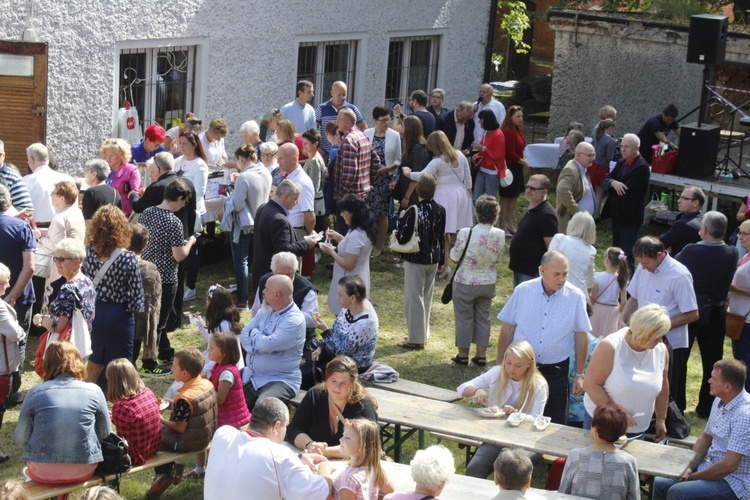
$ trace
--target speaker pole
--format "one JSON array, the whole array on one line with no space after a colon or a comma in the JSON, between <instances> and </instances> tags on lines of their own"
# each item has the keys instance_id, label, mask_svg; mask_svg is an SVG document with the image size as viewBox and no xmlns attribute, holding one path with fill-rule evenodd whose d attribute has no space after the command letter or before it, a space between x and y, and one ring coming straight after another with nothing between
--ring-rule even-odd
<instances>
[{"instance_id":1,"label":"speaker pole","mask_svg":"<svg viewBox=\"0 0 750 500\"><path fill-rule=\"evenodd\" d=\"M708 98L708 91L709 77L710 65L706 64L703 70L703 83L701 91L701 95L700 100L701 104L699 110L697 126L700 128L705 120L706 103Z\"/></svg>"}]
</instances>

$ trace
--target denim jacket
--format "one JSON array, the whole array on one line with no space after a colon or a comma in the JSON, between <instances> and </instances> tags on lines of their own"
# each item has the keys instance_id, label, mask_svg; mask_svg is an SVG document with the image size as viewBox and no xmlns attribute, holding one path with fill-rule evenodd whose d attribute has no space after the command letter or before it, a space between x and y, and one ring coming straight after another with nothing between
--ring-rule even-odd
<instances>
[{"instance_id":1,"label":"denim jacket","mask_svg":"<svg viewBox=\"0 0 750 500\"><path fill-rule=\"evenodd\" d=\"M29 462L87 464L101 462L103 458L99 441L110 434L111 426L105 398L100 388L94 384L76 380L71 376L63 374L52 380L41 383L30 389L23 403L15 432L15 440L25 448L21 459Z\"/></svg>"}]
</instances>

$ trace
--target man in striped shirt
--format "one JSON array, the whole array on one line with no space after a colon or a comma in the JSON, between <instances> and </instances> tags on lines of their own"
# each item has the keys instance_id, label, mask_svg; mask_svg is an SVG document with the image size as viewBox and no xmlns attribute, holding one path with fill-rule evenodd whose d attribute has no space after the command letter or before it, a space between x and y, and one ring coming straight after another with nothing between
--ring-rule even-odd
<instances>
[{"instance_id":1,"label":"man in striped shirt","mask_svg":"<svg viewBox=\"0 0 750 500\"><path fill-rule=\"evenodd\" d=\"M20 211L26 209L33 211L33 204L27 187L18 171L11 167L5 164L5 154L4 143L0 140L0 166L0 182L3 182L8 188L10 192L12 205L16 210Z\"/></svg>"}]
</instances>

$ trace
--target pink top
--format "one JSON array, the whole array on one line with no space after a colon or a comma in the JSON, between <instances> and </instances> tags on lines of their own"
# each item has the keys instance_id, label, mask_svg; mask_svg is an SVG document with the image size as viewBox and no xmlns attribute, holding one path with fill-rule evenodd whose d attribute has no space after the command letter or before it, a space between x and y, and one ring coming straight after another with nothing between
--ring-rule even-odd
<instances>
[{"instance_id":1,"label":"pink top","mask_svg":"<svg viewBox=\"0 0 750 500\"><path fill-rule=\"evenodd\" d=\"M132 212L132 206L128 197L128 193L132 191L140 191L142 186L140 175L137 166L129 163L123 163L117 171L112 171L106 183L117 190L120 195L122 202L122 210L128 217Z\"/></svg>"},{"instance_id":2,"label":"pink top","mask_svg":"<svg viewBox=\"0 0 750 500\"><path fill-rule=\"evenodd\" d=\"M377 500L379 493L378 487L373 484L370 476L371 470L365 466L356 467L348 466L342 473L338 475L334 481L333 487L334 499L337 500L340 498L340 493L343 489L348 490L354 493L357 500Z\"/></svg>"}]
</instances>

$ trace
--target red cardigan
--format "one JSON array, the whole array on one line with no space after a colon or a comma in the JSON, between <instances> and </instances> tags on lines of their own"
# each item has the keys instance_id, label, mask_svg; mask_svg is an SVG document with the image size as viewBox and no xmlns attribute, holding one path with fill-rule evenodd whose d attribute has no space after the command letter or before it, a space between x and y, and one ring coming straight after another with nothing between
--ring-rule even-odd
<instances>
[{"instance_id":1,"label":"red cardigan","mask_svg":"<svg viewBox=\"0 0 750 500\"><path fill-rule=\"evenodd\" d=\"M501 130L497 130L487 131L484 135L481 143L486 148L481 154L482 159L479 165L480 167L498 172L498 176L505 177L506 159L506 140Z\"/></svg>"},{"instance_id":2,"label":"red cardigan","mask_svg":"<svg viewBox=\"0 0 750 500\"><path fill-rule=\"evenodd\" d=\"M524 154L525 142L523 134L518 130L509 128L501 129L505 138L505 152L507 164L517 164Z\"/></svg>"}]
</instances>

